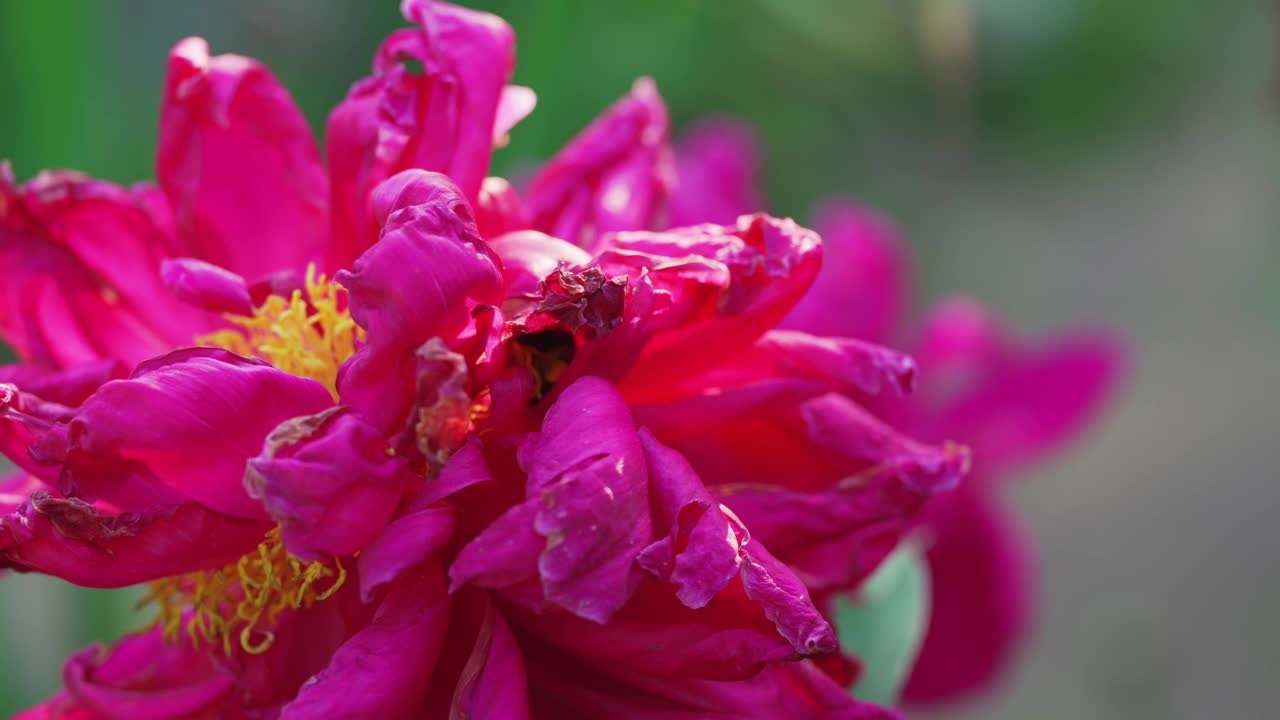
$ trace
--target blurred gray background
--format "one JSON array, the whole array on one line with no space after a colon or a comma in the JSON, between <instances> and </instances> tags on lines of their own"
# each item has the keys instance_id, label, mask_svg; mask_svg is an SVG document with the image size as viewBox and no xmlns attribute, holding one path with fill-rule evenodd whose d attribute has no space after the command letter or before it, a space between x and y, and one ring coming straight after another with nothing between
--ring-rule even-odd
<instances>
[{"instance_id":1,"label":"blurred gray background","mask_svg":"<svg viewBox=\"0 0 1280 720\"><path fill-rule=\"evenodd\" d=\"M539 108L516 132L497 169L520 168L546 157L640 75L655 76L679 127L709 112L736 114L759 128L767 149L766 185L776 210L803 218L817 199L832 192L853 195L889 214L905 229L922 266L921 299L959 289L985 298L1029 336L1076 323L1107 323L1128 335L1134 348L1130 381L1105 418L1073 448L1020 483L1015 499L1039 543L1042 571L1040 626L1016 671L988 697L931 717L1034 719L1271 717L1280 703L1280 583L1275 574L1280 410L1280 244L1275 206L1280 87L1275 68L1276 9L1262 0L832 0L656 1L642 6L562 0L535 2L470 2L508 17L520 38L517 80L539 91ZM149 178L165 53L184 35L204 34L217 52L245 53L266 61L288 85L317 127L351 82L365 73L377 41L399 22L394 2L239 0L214 5L153 0L0 3L0 81L7 112L0 113L0 156L11 158L21 179L45 167L75 167L119 182ZM52 692L66 652L136 625L129 594L71 589L43 578L9 577L0 591L0 713Z\"/></svg>"}]
</instances>

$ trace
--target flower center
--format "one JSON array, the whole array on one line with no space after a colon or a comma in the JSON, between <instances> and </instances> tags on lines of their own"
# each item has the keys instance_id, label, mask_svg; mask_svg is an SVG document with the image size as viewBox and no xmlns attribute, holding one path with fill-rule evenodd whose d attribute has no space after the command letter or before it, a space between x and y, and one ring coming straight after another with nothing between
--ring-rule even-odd
<instances>
[{"instance_id":1,"label":"flower center","mask_svg":"<svg viewBox=\"0 0 1280 720\"><path fill-rule=\"evenodd\" d=\"M517 335L511 346L513 357L516 363L529 369L535 377L534 397L530 401L535 402L542 399L549 392L568 369L575 355L576 348L574 335L558 330L544 330L537 332Z\"/></svg>"},{"instance_id":2,"label":"flower center","mask_svg":"<svg viewBox=\"0 0 1280 720\"><path fill-rule=\"evenodd\" d=\"M228 657L232 651L232 638L237 636L240 647L249 654L259 654L269 649L275 640L273 632L259 627L265 617L267 627L273 627L283 611L305 608L331 597L345 582L347 573L339 560L305 562L285 551L278 527L269 531L257 550L220 569L196 572L151 582L149 591L138 603L139 608L150 605L158 606L158 616L151 626L162 624L166 641L175 642L184 631L196 648L202 641L221 645Z\"/></svg>"},{"instance_id":3,"label":"flower center","mask_svg":"<svg viewBox=\"0 0 1280 720\"><path fill-rule=\"evenodd\" d=\"M345 290L322 274L317 275L313 264L307 270L304 289L295 289L288 299L280 295L270 295L250 316L228 315L228 320L238 326L195 338L198 344L220 347L244 356L262 358L284 372L317 380L337 399L336 381L339 367L354 354L357 344L364 341L364 331L355 324L347 307Z\"/></svg>"}]
</instances>

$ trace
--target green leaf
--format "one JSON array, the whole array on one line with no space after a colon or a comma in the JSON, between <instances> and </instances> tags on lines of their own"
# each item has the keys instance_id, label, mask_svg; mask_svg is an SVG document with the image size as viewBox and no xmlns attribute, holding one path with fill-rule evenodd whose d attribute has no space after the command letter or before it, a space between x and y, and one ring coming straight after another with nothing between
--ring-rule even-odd
<instances>
[{"instance_id":1,"label":"green leaf","mask_svg":"<svg viewBox=\"0 0 1280 720\"><path fill-rule=\"evenodd\" d=\"M929 613L929 582L922 551L915 544L904 544L892 553L866 582L857 598L841 597L836 600L836 627L842 646L862 659L864 666L863 676L851 691L860 700L891 706L895 704L923 640Z\"/></svg>"}]
</instances>

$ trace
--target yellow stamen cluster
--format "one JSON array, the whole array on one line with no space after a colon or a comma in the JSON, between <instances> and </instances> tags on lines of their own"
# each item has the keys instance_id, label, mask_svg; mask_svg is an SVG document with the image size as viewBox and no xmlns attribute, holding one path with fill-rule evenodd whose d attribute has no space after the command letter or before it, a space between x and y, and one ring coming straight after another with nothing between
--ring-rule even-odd
<instances>
[{"instance_id":1,"label":"yellow stamen cluster","mask_svg":"<svg viewBox=\"0 0 1280 720\"><path fill-rule=\"evenodd\" d=\"M282 612L309 607L332 596L346 581L347 573L339 560L304 562L285 551L278 527L269 532L257 550L218 570L196 572L152 582L148 593L139 602L139 607L155 604L160 612L154 624L163 625L166 641L177 641L184 631L196 648L203 642L221 645L227 655L231 655L234 636L245 653L258 654L269 650L275 639L272 630Z\"/></svg>"},{"instance_id":2,"label":"yellow stamen cluster","mask_svg":"<svg viewBox=\"0 0 1280 720\"><path fill-rule=\"evenodd\" d=\"M227 319L239 327L220 331L195 339L198 344L220 347L244 356L262 358L284 372L313 379L325 385L337 400L336 382L338 367L354 354L358 343L364 340L363 330L355 324L346 305L343 289L310 266L307 270L304 289L295 289L289 298L273 294L250 316L228 315Z\"/></svg>"}]
</instances>

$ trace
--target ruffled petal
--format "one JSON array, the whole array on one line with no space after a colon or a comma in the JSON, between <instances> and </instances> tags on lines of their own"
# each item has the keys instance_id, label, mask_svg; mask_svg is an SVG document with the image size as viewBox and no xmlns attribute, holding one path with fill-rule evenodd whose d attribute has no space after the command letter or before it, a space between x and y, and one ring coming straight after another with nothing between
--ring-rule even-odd
<instances>
[{"instance_id":1,"label":"ruffled petal","mask_svg":"<svg viewBox=\"0 0 1280 720\"><path fill-rule=\"evenodd\" d=\"M499 236L490 241L489 245L502 260L505 282L504 295L509 298L519 296L537 296L540 292L542 281L562 266L584 266L590 262L591 256L580 248L567 242L536 231L521 231Z\"/></svg>"},{"instance_id":2,"label":"ruffled petal","mask_svg":"<svg viewBox=\"0 0 1280 720\"><path fill-rule=\"evenodd\" d=\"M825 493L801 493L780 489L726 489L722 499L752 527L757 536L775 550L815 593L854 586L873 571L907 531L922 522L922 506L932 496L904 488L892 474L886 472L869 478L855 477Z\"/></svg>"},{"instance_id":3,"label":"ruffled petal","mask_svg":"<svg viewBox=\"0 0 1280 720\"><path fill-rule=\"evenodd\" d=\"M39 490L14 511L0 517L0 566L44 573L84 586L113 588L209 568L222 567L256 547L270 527L269 523L219 514L194 503L171 506L159 506L140 513L108 514L81 500L58 498Z\"/></svg>"},{"instance_id":4,"label":"ruffled petal","mask_svg":"<svg viewBox=\"0 0 1280 720\"><path fill-rule=\"evenodd\" d=\"M638 421L668 440L678 440L704 433L749 414L776 413L823 394L838 391L868 395L879 394L887 385L903 396L915 388L916 364L909 356L855 339L818 337L792 331L773 330L766 333L746 350L719 367L681 382L628 388L626 396Z\"/></svg>"},{"instance_id":5,"label":"ruffled petal","mask_svg":"<svg viewBox=\"0 0 1280 720\"><path fill-rule=\"evenodd\" d=\"M952 701L989 685L1007 667L1029 624L1034 606L1033 567L1029 540L1008 515L990 501L973 493L963 493L945 505L945 510L931 514L933 543L927 554L930 570L931 607L928 630L904 691L904 700L914 703Z\"/></svg>"},{"instance_id":6,"label":"ruffled petal","mask_svg":"<svg viewBox=\"0 0 1280 720\"><path fill-rule=\"evenodd\" d=\"M348 557L364 549L384 528L415 478L410 469L394 452L382 435L348 406L335 406L314 415L292 418L281 423L266 437L261 454L249 461L244 474L245 488L251 497L259 500L281 529L282 537L290 553L307 560L328 556Z\"/></svg>"},{"instance_id":7,"label":"ruffled petal","mask_svg":"<svg viewBox=\"0 0 1280 720\"><path fill-rule=\"evenodd\" d=\"M21 469L51 485L59 481L60 468L59 464L64 455L64 424L74 416L74 410L61 404L46 401L11 384L0 383L0 452Z\"/></svg>"},{"instance_id":8,"label":"ruffled petal","mask_svg":"<svg viewBox=\"0 0 1280 720\"><path fill-rule=\"evenodd\" d=\"M416 168L441 172L454 179L465 198L474 203L487 172L495 138L503 136L532 107L531 92L506 87L514 66L514 35L507 23L493 15L439 2L407 0L401 5L404 17L418 27L396 31L385 40L374 59L374 75L357 82L329 117L326 140L332 189L334 247L331 252L330 267L343 268L362 253L378 238L370 194L379 183L405 169Z\"/></svg>"},{"instance_id":9,"label":"ruffled petal","mask_svg":"<svg viewBox=\"0 0 1280 720\"><path fill-rule=\"evenodd\" d=\"M739 574L745 595L759 607L798 655L830 654L838 645L833 630L814 606L804 585L786 566L778 561L758 542L752 541L741 521L712 497L680 454L660 444L643 430L639 436L651 469L651 491L671 529L672 555L669 572L659 575L678 587L676 595L687 606L697 608L706 606ZM642 555L641 566L647 565Z\"/></svg>"},{"instance_id":10,"label":"ruffled petal","mask_svg":"<svg viewBox=\"0 0 1280 720\"><path fill-rule=\"evenodd\" d=\"M437 477L430 479L406 507L361 554L358 561L361 595L367 602L379 587L395 580L400 574L429 560L451 540L454 528L453 509L440 501L473 485L493 482L478 440L473 439L452 455Z\"/></svg>"},{"instance_id":11,"label":"ruffled petal","mask_svg":"<svg viewBox=\"0 0 1280 720\"><path fill-rule=\"evenodd\" d=\"M614 104L548 162L531 183L526 204L534 228L596 252L605 233L621 230L643 230L659 228L667 197L674 183L674 166L669 141L669 121L666 108L653 81L644 77L635 83L630 93Z\"/></svg>"},{"instance_id":12,"label":"ruffled petal","mask_svg":"<svg viewBox=\"0 0 1280 720\"><path fill-rule=\"evenodd\" d=\"M810 438L818 448L853 461L891 468L904 485L913 491L931 493L954 489L969 469L970 453L967 447L948 444L937 447L925 445L903 435L873 416L864 408L844 395L830 393L805 403L800 410Z\"/></svg>"},{"instance_id":13,"label":"ruffled petal","mask_svg":"<svg viewBox=\"0 0 1280 720\"><path fill-rule=\"evenodd\" d=\"M449 613L448 600L440 567L434 566L405 576L390 587L371 623L338 648L327 668L305 683L297 697L280 711L280 720L295 720L322 717L374 717L392 720L417 718L430 683L424 680L431 676L444 643Z\"/></svg>"},{"instance_id":14,"label":"ruffled petal","mask_svg":"<svg viewBox=\"0 0 1280 720\"><path fill-rule=\"evenodd\" d=\"M568 388L548 413L541 431L523 440L518 459L527 476L526 501L513 507L462 550L450 571L454 587L477 578L487 588L512 584L528 576L530 558L537 557L536 569L546 599L584 618L603 624L625 603L642 578L634 560L653 537L648 510L647 469L629 412L612 386L597 378L583 378Z\"/></svg>"},{"instance_id":15,"label":"ruffled petal","mask_svg":"<svg viewBox=\"0 0 1280 720\"><path fill-rule=\"evenodd\" d=\"M280 270L304 271L308 263L320 260L328 231L327 182L309 126L289 95L267 68L254 60L238 55L210 56L207 43L201 38L186 38L171 50L160 122L156 175L175 212L181 240L178 254L200 258L254 281Z\"/></svg>"},{"instance_id":16,"label":"ruffled petal","mask_svg":"<svg viewBox=\"0 0 1280 720\"><path fill-rule=\"evenodd\" d=\"M639 437L650 472L651 494L654 504L654 525L671 533L647 549L639 558L641 566L675 586L677 598L691 609L705 607L740 571L744 549L742 538L684 458L677 452L660 444L646 429L640 429Z\"/></svg>"},{"instance_id":17,"label":"ruffled petal","mask_svg":"<svg viewBox=\"0 0 1280 720\"><path fill-rule=\"evenodd\" d=\"M954 488L969 467L967 449L953 445L932 446L913 441L890 428L844 395L829 393L793 406L750 408L738 419L725 421L695 434L679 436L671 442L682 451L716 496L736 514L757 540L793 568L812 591L847 586L869 573L905 532L924 519L920 512L929 498Z\"/></svg>"},{"instance_id":18,"label":"ruffled petal","mask_svg":"<svg viewBox=\"0 0 1280 720\"><path fill-rule=\"evenodd\" d=\"M172 252L170 235L158 225L145 205L145 189L126 189L72 172L44 172L21 188L17 187L7 164L0 164L0 268L6 280L0 296L0 332L24 360L52 368L68 368L110 358L129 366L187 341L217 320L213 317L184 306L172 298L157 274L161 260Z\"/></svg>"},{"instance_id":19,"label":"ruffled petal","mask_svg":"<svg viewBox=\"0 0 1280 720\"><path fill-rule=\"evenodd\" d=\"M368 341L344 367L338 381L343 401L362 410L377 427L388 432L403 422L411 401L416 377L410 362L413 351L434 336L450 342L471 322L471 312L477 303L498 303L502 289L500 261L479 238L468 206L449 177L413 169L402 173L379 185L374 197L376 214L383 227L381 239L357 261L350 272L340 272L335 279L349 291L352 317L368 333Z\"/></svg>"},{"instance_id":20,"label":"ruffled petal","mask_svg":"<svg viewBox=\"0 0 1280 720\"><path fill-rule=\"evenodd\" d=\"M280 423L292 417L315 413L333 404L328 391L317 382L278 371L267 364L211 348L187 348L140 364L128 380L111 381L85 402L70 424L66 468L79 493L129 506L135 502L119 497L120 483L148 479L152 489L168 488L173 493L224 513L253 518L265 518L261 504L246 493L243 484L245 462L259 453L268 434Z\"/></svg>"},{"instance_id":21,"label":"ruffled petal","mask_svg":"<svg viewBox=\"0 0 1280 720\"><path fill-rule=\"evenodd\" d=\"M165 643L161 627L143 634L127 636L110 649L95 645L74 654L68 659L63 675L67 688L52 699L15 717L27 720L100 720L106 718L137 718L149 720L178 720L182 718L207 717L242 718L232 703L235 677L217 666L207 654L193 650L188 643Z\"/></svg>"},{"instance_id":22,"label":"ruffled petal","mask_svg":"<svg viewBox=\"0 0 1280 720\"><path fill-rule=\"evenodd\" d=\"M624 389L659 385L715 368L752 344L784 316L809 287L821 263L821 244L817 235L789 221L756 214L740 218L736 226L705 225L662 233L618 233L609 240L611 248L600 255L598 262L607 275L637 277L646 273L662 300L648 321L653 330L661 329L645 347L644 352L623 383Z\"/></svg>"},{"instance_id":23,"label":"ruffled petal","mask_svg":"<svg viewBox=\"0 0 1280 720\"><path fill-rule=\"evenodd\" d=\"M733 224L740 215L766 210L763 199L758 195L757 176L759 164L757 139L747 126L727 117L703 119L685 131L676 150L677 184L670 201L670 226L679 227L704 223Z\"/></svg>"},{"instance_id":24,"label":"ruffled petal","mask_svg":"<svg viewBox=\"0 0 1280 720\"><path fill-rule=\"evenodd\" d=\"M539 560L539 571L547 597L580 616L603 623L624 604L640 579L634 560L640 551L653 539L648 509L647 470L631 417L614 387L596 378L583 378L565 391L547 414L541 433L530 436L520 447L520 464L528 475L527 495L542 506L534 522L536 532L548 540Z\"/></svg>"},{"instance_id":25,"label":"ruffled petal","mask_svg":"<svg viewBox=\"0 0 1280 720\"><path fill-rule=\"evenodd\" d=\"M785 319L781 326L817 334L852 337L874 342L886 342L894 338L907 308L911 292L911 259L896 228L889 220L863 207L848 201L832 200L822 205L815 215L815 226L822 235L824 256L822 269L810 290Z\"/></svg>"},{"instance_id":26,"label":"ruffled petal","mask_svg":"<svg viewBox=\"0 0 1280 720\"><path fill-rule=\"evenodd\" d=\"M520 299L525 316L508 307L516 321L516 342L522 342L520 334L551 330L576 340L571 360L545 394L541 407L546 407L564 386L585 375L597 375L616 383L631 402L661 396L666 403L683 387L686 395L699 385L696 377L729 364L759 340L803 294L819 268L821 251L818 236L790 221L759 215L742 217L733 227L706 225L665 232L621 232L605 237L607 248L587 267L561 267L542 281L538 296ZM836 352L814 352L815 363L830 366L840 364L830 356L848 353L847 347Z\"/></svg>"}]
</instances>

